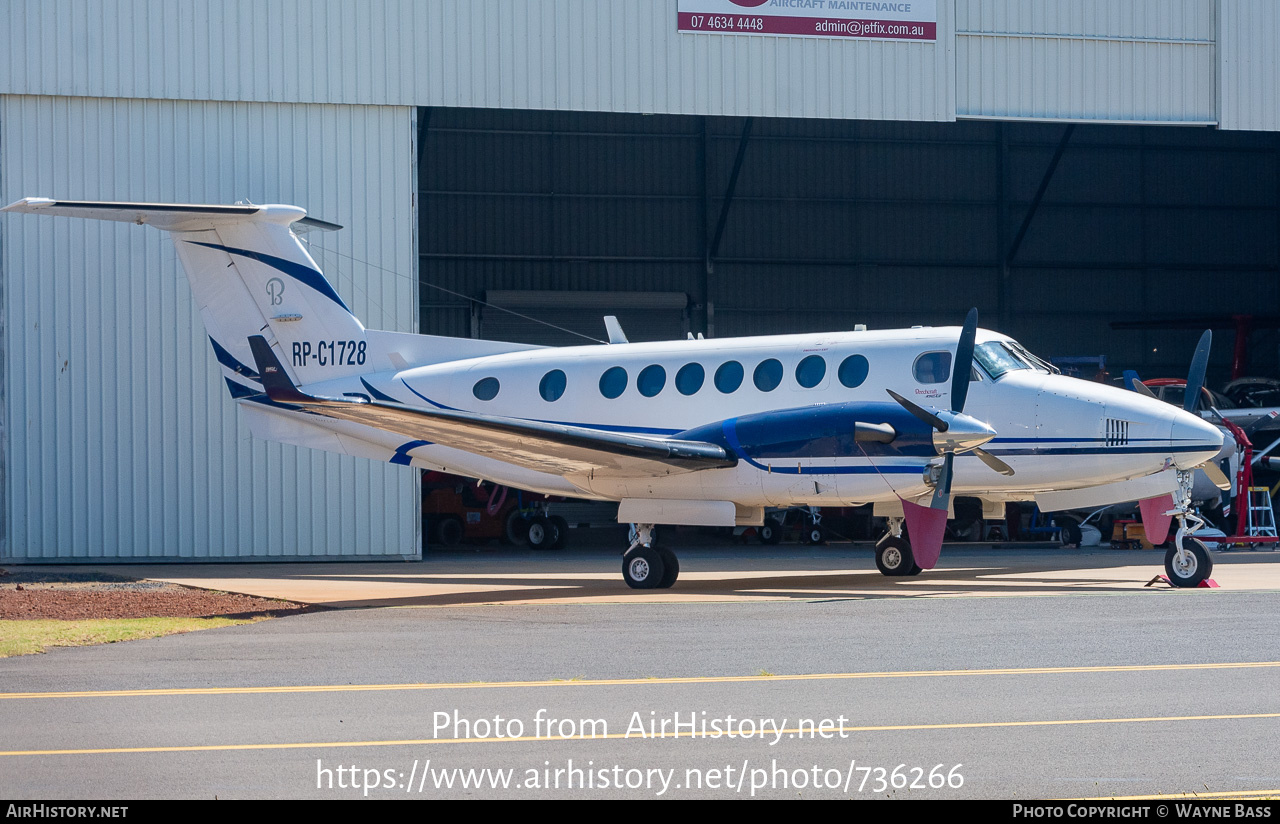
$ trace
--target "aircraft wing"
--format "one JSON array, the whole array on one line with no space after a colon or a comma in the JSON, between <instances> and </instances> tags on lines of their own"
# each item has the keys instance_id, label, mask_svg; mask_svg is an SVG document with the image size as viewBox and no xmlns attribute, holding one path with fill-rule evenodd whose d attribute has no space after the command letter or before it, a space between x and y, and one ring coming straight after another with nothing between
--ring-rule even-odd
<instances>
[{"instance_id":1,"label":"aircraft wing","mask_svg":"<svg viewBox=\"0 0 1280 824\"><path fill-rule=\"evenodd\" d=\"M676 440L625 433L606 432L578 426L532 421L453 410L426 409L359 398L330 398L307 395L295 387L262 335L249 338L266 393L272 401L320 416L349 421L508 462L528 469L564 475L602 473L614 476L640 477L735 466L738 460L718 445L705 442Z\"/></svg>"}]
</instances>

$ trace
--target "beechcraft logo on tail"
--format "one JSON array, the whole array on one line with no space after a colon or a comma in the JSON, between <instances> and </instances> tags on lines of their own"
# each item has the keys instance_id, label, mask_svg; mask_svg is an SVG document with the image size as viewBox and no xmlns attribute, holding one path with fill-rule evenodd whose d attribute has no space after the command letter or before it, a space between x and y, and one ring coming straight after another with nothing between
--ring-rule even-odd
<instances>
[{"instance_id":1,"label":"beechcraft logo on tail","mask_svg":"<svg viewBox=\"0 0 1280 824\"><path fill-rule=\"evenodd\" d=\"M274 277L266 282L266 288L270 301L270 305L275 306L282 303L283 295L285 288L283 281L279 277Z\"/></svg>"}]
</instances>

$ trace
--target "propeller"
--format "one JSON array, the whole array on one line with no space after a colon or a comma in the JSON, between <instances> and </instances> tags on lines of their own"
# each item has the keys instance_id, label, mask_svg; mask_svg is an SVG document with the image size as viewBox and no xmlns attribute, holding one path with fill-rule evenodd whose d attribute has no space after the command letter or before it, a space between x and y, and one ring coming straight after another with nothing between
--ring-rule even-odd
<instances>
[{"instance_id":1,"label":"propeller","mask_svg":"<svg viewBox=\"0 0 1280 824\"><path fill-rule=\"evenodd\" d=\"M1212 340L1212 330L1205 330L1199 340L1190 365L1183 398L1183 411L1193 414L1197 414L1205 379ZM1139 507L1144 528L1150 541L1158 545L1167 538L1171 522L1171 512L1165 511L1175 503L1172 495L1162 495L1139 501ZM1210 459L1191 469L1200 469L1218 489L1225 491L1230 489L1231 483L1214 460ZM1127 369L1124 376L1131 390L1155 399L1154 393L1139 380L1136 372ZM1220 412L1209 403L1206 408L1224 425L1224 420Z\"/></svg>"},{"instance_id":2,"label":"propeller","mask_svg":"<svg viewBox=\"0 0 1280 824\"><path fill-rule=\"evenodd\" d=\"M977 309L973 307L968 313L958 341L953 368L949 410L924 408L891 390L886 390L893 399L914 416L934 429L933 446L943 461L936 478L932 499L927 508L903 500L916 561L921 567L930 568L936 563L940 549L947 510L950 504L955 454L972 452L990 468L1006 476L1014 475L1014 471L1010 465L980 448L997 436L995 430L985 423L964 413L972 370L978 317Z\"/></svg>"},{"instance_id":3,"label":"propeller","mask_svg":"<svg viewBox=\"0 0 1280 824\"><path fill-rule=\"evenodd\" d=\"M949 411L931 410L918 405L892 390L887 390L888 394L909 412L935 430L933 440L935 448L944 460L935 488L931 509L947 509L949 501L954 460L956 453L972 452L989 467L1003 475L1012 476L1015 472L1008 464L981 448L986 443L996 436L995 431L986 424L963 413L970 384L978 316L977 309L973 307L967 315L958 343L953 368Z\"/></svg>"},{"instance_id":4,"label":"propeller","mask_svg":"<svg viewBox=\"0 0 1280 824\"><path fill-rule=\"evenodd\" d=\"M1201 395L1205 380L1212 339L1212 330L1206 329L1200 337L1189 369L1183 401L1183 410L1195 414L1201 402ZM1203 471L1214 485L1223 490L1229 490L1231 483L1212 459L1194 467ZM1225 423L1223 416L1210 402L1206 408L1221 423Z\"/></svg>"},{"instance_id":5,"label":"propeller","mask_svg":"<svg viewBox=\"0 0 1280 824\"><path fill-rule=\"evenodd\" d=\"M1184 411L1195 412L1200 399L1200 395L1204 384L1212 338L1212 331L1206 329L1198 342L1189 371L1183 405Z\"/></svg>"}]
</instances>

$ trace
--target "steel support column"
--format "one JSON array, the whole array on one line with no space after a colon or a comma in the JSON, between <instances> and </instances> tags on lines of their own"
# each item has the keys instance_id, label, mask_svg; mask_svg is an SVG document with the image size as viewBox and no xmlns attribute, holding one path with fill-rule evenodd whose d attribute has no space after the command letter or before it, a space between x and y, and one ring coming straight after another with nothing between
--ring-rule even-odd
<instances>
[{"instance_id":1,"label":"steel support column","mask_svg":"<svg viewBox=\"0 0 1280 824\"><path fill-rule=\"evenodd\" d=\"M1065 129L1053 156L1043 176L1036 193L1005 257L1006 265L1011 265L1022 243L1058 165L1064 151L1075 128L1075 124L1069 124Z\"/></svg>"},{"instance_id":2,"label":"steel support column","mask_svg":"<svg viewBox=\"0 0 1280 824\"><path fill-rule=\"evenodd\" d=\"M708 274L714 274L714 262L717 255L731 205L753 125L753 118L747 117L744 121L734 162L724 195L715 229L706 251L705 267Z\"/></svg>"}]
</instances>

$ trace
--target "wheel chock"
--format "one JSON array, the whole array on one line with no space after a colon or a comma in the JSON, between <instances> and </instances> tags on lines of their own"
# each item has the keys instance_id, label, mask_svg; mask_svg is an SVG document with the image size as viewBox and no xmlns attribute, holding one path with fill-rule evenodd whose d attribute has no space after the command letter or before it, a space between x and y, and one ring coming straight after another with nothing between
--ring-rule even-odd
<instances>
[{"instance_id":1,"label":"wheel chock","mask_svg":"<svg viewBox=\"0 0 1280 824\"><path fill-rule=\"evenodd\" d=\"M1172 588L1176 588L1165 575L1157 575L1145 584L1144 587L1151 587L1161 583ZM1211 577L1200 582L1196 588L1220 588L1220 585Z\"/></svg>"}]
</instances>

